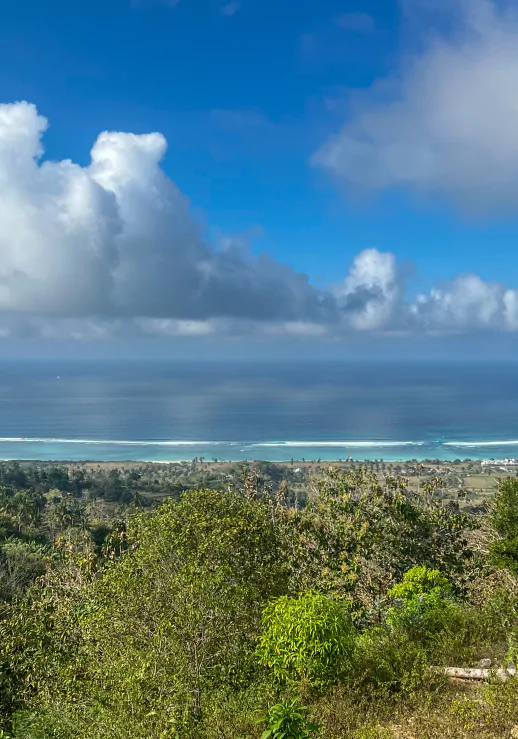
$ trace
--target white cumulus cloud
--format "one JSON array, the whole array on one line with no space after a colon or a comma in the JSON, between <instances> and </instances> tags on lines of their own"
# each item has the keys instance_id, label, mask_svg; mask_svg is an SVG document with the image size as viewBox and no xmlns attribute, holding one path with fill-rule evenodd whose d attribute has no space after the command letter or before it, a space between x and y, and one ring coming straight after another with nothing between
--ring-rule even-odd
<instances>
[{"instance_id":1,"label":"white cumulus cloud","mask_svg":"<svg viewBox=\"0 0 518 739\"><path fill-rule=\"evenodd\" d=\"M334 290L334 294L348 321L353 329L365 331L382 329L390 325L395 317L400 297L400 283L401 279L394 254L388 253L382 253L375 249L366 249L356 256L348 274L341 284L337 285Z\"/></svg>"},{"instance_id":2,"label":"white cumulus cloud","mask_svg":"<svg viewBox=\"0 0 518 739\"><path fill-rule=\"evenodd\" d=\"M518 291L502 284L485 281L477 275L462 275L412 300L403 269L393 253L366 248L355 256L345 277L338 276L331 288L317 289L305 275L265 254L253 256L244 237L224 236L215 246L209 243L187 200L161 167L167 144L162 134L101 133L92 149L90 162L85 168L69 160L53 161L44 158L42 138L48 123L31 104L21 103L0 105L0 337L41 337L49 339L103 340L116 336L204 337L223 335L281 337L341 338L353 332L379 332L518 331Z\"/></svg>"},{"instance_id":3,"label":"white cumulus cloud","mask_svg":"<svg viewBox=\"0 0 518 739\"><path fill-rule=\"evenodd\" d=\"M70 161L41 161L42 150L41 137L48 123L31 104L19 103L0 107L0 310L58 316L133 316L195 320L217 317L293 320L316 318L325 308L321 297L305 276L265 255L255 258L233 240L227 238L223 248L216 249L206 242L199 224L191 213L189 202L159 166L167 148L162 134L137 135L117 132L102 132L92 148L90 165L84 168Z\"/></svg>"},{"instance_id":4,"label":"white cumulus cloud","mask_svg":"<svg viewBox=\"0 0 518 739\"><path fill-rule=\"evenodd\" d=\"M439 194L455 202L467 211L486 212L514 209L518 206L518 64L518 16L515 2L506 5L485 0L451 0L449 4L437 3L407 2L414 13L430 7L450 13L449 32L441 36L437 30L424 44L424 50L402 60L400 73L392 79L376 83L358 105L342 130L330 138L313 157L314 164L325 168L356 186L371 189L380 189L392 186L410 187L425 193Z\"/></svg>"},{"instance_id":5,"label":"white cumulus cloud","mask_svg":"<svg viewBox=\"0 0 518 739\"><path fill-rule=\"evenodd\" d=\"M432 289L428 295L419 295L415 303L410 307L412 315L416 318L418 325L430 330L456 331L483 330L518 331L518 291L510 289L497 282L485 282L478 276L471 273L457 277L450 282Z\"/></svg>"}]
</instances>

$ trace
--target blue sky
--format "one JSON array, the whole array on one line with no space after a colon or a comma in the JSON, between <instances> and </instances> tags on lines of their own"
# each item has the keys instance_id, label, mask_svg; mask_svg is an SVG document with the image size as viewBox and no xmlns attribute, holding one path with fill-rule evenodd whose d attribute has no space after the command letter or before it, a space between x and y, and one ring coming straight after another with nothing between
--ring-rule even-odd
<instances>
[{"instance_id":1,"label":"blue sky","mask_svg":"<svg viewBox=\"0 0 518 739\"><path fill-rule=\"evenodd\" d=\"M374 16L380 29L371 34L337 28L335 20L359 9L357 5L325 0L298 2L246 0L231 18L219 12L226 4L210 0L181 0L175 5L160 1L98 0L71 3L64 0L51 0L49 4L26 1L4 3L0 15L0 87L2 101L30 100L51 123L45 142L48 156L87 163L93 141L101 130L163 133L170 147L163 167L204 214L209 224L226 232L245 231L258 225L265 233L256 248L267 248L313 276L331 279L363 245L375 245L388 228L395 233L386 246L392 246L401 234L389 208L350 208L325 178L306 165L310 155L342 119L328 108L334 97L342 106L342 88L368 85L387 70L399 44L400 11L396 3L380 2L362 6ZM314 248L324 240L327 248Z\"/></svg>"},{"instance_id":2,"label":"blue sky","mask_svg":"<svg viewBox=\"0 0 518 739\"><path fill-rule=\"evenodd\" d=\"M518 261L515 257L518 204L518 146L514 132L518 117L512 102L518 75L516 4L473 0L340 1L336 0L177 0L75 0L4 2L0 9L0 103L4 103L4 151L21 151L33 164L0 167L0 195L15 192L0 244L5 259L0 274L0 304L4 341L103 341L152 335L163 344L181 339L202 343L215 334L249 340L251 334L267 335L268 347L288 334L292 339L354 344L352 334L391 337L470 335L482 346L486 334L502 334L507 353L518 329ZM92 171L90 151L102 131L161 134L144 147L151 164L135 148L122 161L113 154L135 141L113 138L103 144ZM72 183L93 173L81 186L81 214ZM54 162L53 175L43 176L43 162ZM31 103L23 109L7 105L20 101ZM41 134L45 153L37 152ZM27 132L14 140L12 130Z\"/></svg>"}]
</instances>

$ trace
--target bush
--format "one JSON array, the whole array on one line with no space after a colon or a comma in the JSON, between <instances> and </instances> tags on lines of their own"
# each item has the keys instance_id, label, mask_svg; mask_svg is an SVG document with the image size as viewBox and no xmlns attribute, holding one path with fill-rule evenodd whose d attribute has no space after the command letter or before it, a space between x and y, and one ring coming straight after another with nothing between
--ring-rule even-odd
<instances>
[{"instance_id":1,"label":"bush","mask_svg":"<svg viewBox=\"0 0 518 739\"><path fill-rule=\"evenodd\" d=\"M403 577L403 582L395 585L392 589L388 591L388 595L393 598L400 598L407 600L425 594L435 593L450 594L451 588L448 579L437 570L430 569L424 566L415 566L406 572Z\"/></svg>"},{"instance_id":2,"label":"bush","mask_svg":"<svg viewBox=\"0 0 518 739\"><path fill-rule=\"evenodd\" d=\"M343 603L333 600L322 594L308 591L295 598L284 596L271 601L263 610L262 627L262 634L260 638L259 659L261 664L269 667L277 680L283 682L290 680L304 680L313 685L321 685L334 683L344 667L344 662L352 655L355 639L354 630L349 612Z\"/></svg>"},{"instance_id":3,"label":"bush","mask_svg":"<svg viewBox=\"0 0 518 739\"><path fill-rule=\"evenodd\" d=\"M513 575L518 575L518 478L508 478L500 483L499 490L495 497L491 513L490 520L497 535L490 547L491 559L495 565L508 569Z\"/></svg>"},{"instance_id":4,"label":"bush","mask_svg":"<svg viewBox=\"0 0 518 739\"><path fill-rule=\"evenodd\" d=\"M388 592L388 596L394 599L394 607L387 612L387 622L392 628L405 630L415 639L419 642L427 641L443 629L457 608L453 601L453 593L448 581L439 571L429 569L425 567L414 567L405 574L402 583L396 585Z\"/></svg>"},{"instance_id":5,"label":"bush","mask_svg":"<svg viewBox=\"0 0 518 739\"><path fill-rule=\"evenodd\" d=\"M283 591L285 578L278 538L267 503L248 500L231 492L198 491L186 493L179 504L166 503L150 515L142 513L128 519L122 555L105 563L95 576L75 579L76 588L62 584L73 576L74 568L49 571L45 586L18 604L9 621L0 621L5 666L14 676L5 686L0 680L0 699L12 689L32 707L54 728L44 737L114 739L131 736L161 737L179 727L202 725L214 691L246 688L258 671L255 651L261 622L261 604ZM0 678L8 674L1 663Z\"/></svg>"},{"instance_id":6,"label":"bush","mask_svg":"<svg viewBox=\"0 0 518 739\"><path fill-rule=\"evenodd\" d=\"M461 665L465 666L474 665L482 658L490 658L494 664L503 664L510 644L510 633L506 621L511 614L507 611L501 612L504 604L496 600L477 607L466 604L459 604L449 609L441 631L435 634L433 639L427 645L427 652L430 659L435 664L447 666Z\"/></svg>"},{"instance_id":7,"label":"bush","mask_svg":"<svg viewBox=\"0 0 518 739\"><path fill-rule=\"evenodd\" d=\"M313 733L318 730L319 725L315 723L311 723L308 718L308 709L301 705L298 699L295 699L290 702L282 702L269 708L267 714L259 719L258 723L266 723L267 727L263 733L261 739L310 739Z\"/></svg>"},{"instance_id":8,"label":"bush","mask_svg":"<svg viewBox=\"0 0 518 739\"><path fill-rule=\"evenodd\" d=\"M349 677L349 683L355 691L375 697L386 697L397 694L412 696L418 692L429 678L428 668L429 664L425 650L406 633L402 631L393 632L383 625L372 629L359 637Z\"/></svg>"}]
</instances>

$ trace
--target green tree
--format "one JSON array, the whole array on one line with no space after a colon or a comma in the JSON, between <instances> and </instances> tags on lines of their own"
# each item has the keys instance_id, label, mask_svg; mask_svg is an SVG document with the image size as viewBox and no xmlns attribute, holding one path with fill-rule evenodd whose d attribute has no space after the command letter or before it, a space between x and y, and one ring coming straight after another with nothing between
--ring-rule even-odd
<instances>
[{"instance_id":1,"label":"green tree","mask_svg":"<svg viewBox=\"0 0 518 739\"><path fill-rule=\"evenodd\" d=\"M493 503L490 516L490 520L496 535L490 546L490 552L493 563L500 567L507 568L514 576L518 575L518 478L508 478L501 482Z\"/></svg>"},{"instance_id":2,"label":"green tree","mask_svg":"<svg viewBox=\"0 0 518 739\"><path fill-rule=\"evenodd\" d=\"M248 500L232 492L200 491L185 493L178 505L168 502L152 514L139 513L127 521L121 553L95 573L76 558L71 574L57 573L38 598L26 603L23 627L18 614L4 638L10 644L7 657L12 670L23 676L25 696L40 717L51 714L67 737L169 736L203 720L211 690L246 685L256 671L254 655L261 617L261 604L286 589L286 576L278 538L267 502Z\"/></svg>"},{"instance_id":3,"label":"green tree","mask_svg":"<svg viewBox=\"0 0 518 739\"><path fill-rule=\"evenodd\" d=\"M33 542L27 542L14 538L9 538L2 546L0 550L0 599L9 601L16 596L20 596L36 579L44 574L46 567L46 561L50 553L46 546Z\"/></svg>"},{"instance_id":4,"label":"green tree","mask_svg":"<svg viewBox=\"0 0 518 739\"><path fill-rule=\"evenodd\" d=\"M401 583L395 585L387 594L394 602L394 606L387 612L387 623L394 628L401 628L409 632L416 642L425 641L432 637L439 631L445 628L450 617L457 608L453 600L453 593L449 580L438 571L421 566L417 566L406 572Z\"/></svg>"},{"instance_id":5,"label":"green tree","mask_svg":"<svg viewBox=\"0 0 518 739\"><path fill-rule=\"evenodd\" d=\"M336 681L354 647L354 631L349 611L344 603L333 600L320 593L306 592L294 598L283 596L272 601L263 609L262 630L259 645L259 662L268 667L276 679L282 682L289 680L303 680L316 685L325 685Z\"/></svg>"},{"instance_id":6,"label":"green tree","mask_svg":"<svg viewBox=\"0 0 518 739\"><path fill-rule=\"evenodd\" d=\"M355 471L330 470L319 482L305 509L291 519L290 527L295 530L292 555L294 589L317 589L356 601L361 612L370 612L372 618L381 619L381 607L387 588L399 581L407 570L419 563L452 575L462 575L474 557L465 533L475 525L474 521L433 499L425 500L409 491L405 479L387 477L382 484L375 475L361 470Z\"/></svg>"}]
</instances>

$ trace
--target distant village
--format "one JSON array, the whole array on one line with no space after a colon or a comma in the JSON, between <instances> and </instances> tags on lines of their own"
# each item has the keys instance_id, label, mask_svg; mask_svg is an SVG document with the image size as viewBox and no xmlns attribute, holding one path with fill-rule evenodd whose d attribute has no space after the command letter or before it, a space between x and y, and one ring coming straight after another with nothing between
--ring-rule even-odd
<instances>
[{"instance_id":1,"label":"distant village","mask_svg":"<svg viewBox=\"0 0 518 739\"><path fill-rule=\"evenodd\" d=\"M482 466L494 466L503 467L514 466L518 466L518 460L512 458L507 459L497 459L483 460L481 463Z\"/></svg>"}]
</instances>

